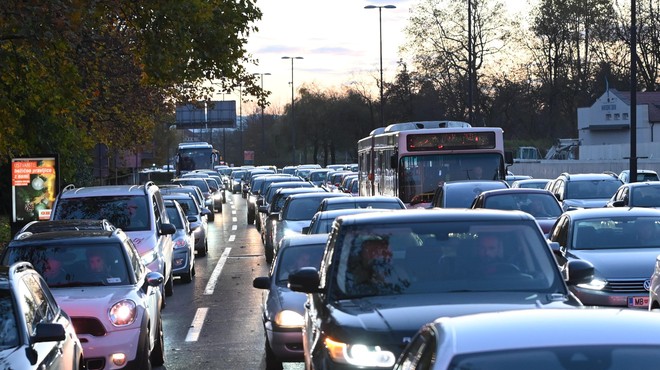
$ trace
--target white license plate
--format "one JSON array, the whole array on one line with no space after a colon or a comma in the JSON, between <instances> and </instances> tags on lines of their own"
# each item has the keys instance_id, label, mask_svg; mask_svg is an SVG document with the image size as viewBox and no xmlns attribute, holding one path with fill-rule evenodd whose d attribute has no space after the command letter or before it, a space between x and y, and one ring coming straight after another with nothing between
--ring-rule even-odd
<instances>
[{"instance_id":1,"label":"white license plate","mask_svg":"<svg viewBox=\"0 0 660 370\"><path fill-rule=\"evenodd\" d=\"M643 296L639 297L628 297L628 307L641 308L648 308L649 301L649 297L647 296Z\"/></svg>"}]
</instances>

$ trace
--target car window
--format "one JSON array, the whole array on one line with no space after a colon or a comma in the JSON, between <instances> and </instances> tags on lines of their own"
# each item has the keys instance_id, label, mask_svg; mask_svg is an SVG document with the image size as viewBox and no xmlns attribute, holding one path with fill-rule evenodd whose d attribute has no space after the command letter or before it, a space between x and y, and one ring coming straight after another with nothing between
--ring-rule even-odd
<instances>
[{"instance_id":1,"label":"car window","mask_svg":"<svg viewBox=\"0 0 660 370\"><path fill-rule=\"evenodd\" d=\"M323 198L300 198L296 199L292 199L287 208L286 213L284 216L285 219L294 221L299 220L311 220L316 212L320 203Z\"/></svg>"},{"instance_id":2,"label":"car window","mask_svg":"<svg viewBox=\"0 0 660 370\"><path fill-rule=\"evenodd\" d=\"M149 230L151 223L151 216L148 210L147 200L145 196L102 196L100 197L92 197L60 198L57 204L54 219L58 220L73 219L92 219L96 220L107 219L113 225L126 231L132 231Z\"/></svg>"},{"instance_id":3,"label":"car window","mask_svg":"<svg viewBox=\"0 0 660 370\"><path fill-rule=\"evenodd\" d=\"M608 218L598 218L576 221L573 225L573 239L572 241L573 249L587 250L602 249L614 249L637 248L658 248L660 237L660 221L652 217L631 217L618 217L614 219Z\"/></svg>"},{"instance_id":4,"label":"car window","mask_svg":"<svg viewBox=\"0 0 660 370\"><path fill-rule=\"evenodd\" d=\"M210 192L209 186L208 186L207 182L203 179L178 179L174 182L184 185L191 185L199 187L202 192Z\"/></svg>"},{"instance_id":5,"label":"car window","mask_svg":"<svg viewBox=\"0 0 660 370\"><path fill-rule=\"evenodd\" d=\"M145 268L141 261L141 258L135 246L131 240L127 239L125 242L126 244L124 248L127 254L129 267L134 271L136 280L140 281L145 273Z\"/></svg>"},{"instance_id":6,"label":"car window","mask_svg":"<svg viewBox=\"0 0 660 370\"><path fill-rule=\"evenodd\" d=\"M291 248L283 248L278 252L277 271L274 272L277 285L285 287L287 286L289 274L300 268L310 266L319 269L324 250L324 244L318 244L320 245L298 246Z\"/></svg>"},{"instance_id":7,"label":"car window","mask_svg":"<svg viewBox=\"0 0 660 370\"><path fill-rule=\"evenodd\" d=\"M179 230L184 228L183 222L179 213L179 211L176 207L172 206L168 206L167 209L168 215L171 223Z\"/></svg>"},{"instance_id":8,"label":"car window","mask_svg":"<svg viewBox=\"0 0 660 370\"><path fill-rule=\"evenodd\" d=\"M16 320L16 313L9 290L5 289L0 290L0 350L16 347L19 343L18 330Z\"/></svg>"},{"instance_id":9,"label":"car window","mask_svg":"<svg viewBox=\"0 0 660 370\"><path fill-rule=\"evenodd\" d=\"M20 261L29 261L44 278L49 287L101 286L106 285L123 285L130 284L127 271L127 265L119 244L87 245L80 245L64 247L56 246L38 246L34 245L9 248L2 263L11 264ZM90 261L92 253L97 254L102 263L102 267L97 270L93 270ZM53 259L60 261L57 274L51 273Z\"/></svg>"},{"instance_id":10,"label":"car window","mask_svg":"<svg viewBox=\"0 0 660 370\"><path fill-rule=\"evenodd\" d=\"M498 292L511 291L555 292L566 293L554 259L535 221L524 221L514 224L488 221L488 223L447 222L442 224L424 223L360 227L343 225L341 235L335 242L335 266L334 280L328 284L330 294L338 299L369 295L418 294L473 290ZM500 269L489 271L482 250L482 242L495 238L500 242L500 249L494 261L496 265L502 264ZM365 255L365 247L375 239L384 242L390 250L383 255ZM381 270L388 279L379 280L374 284L368 274Z\"/></svg>"},{"instance_id":11,"label":"car window","mask_svg":"<svg viewBox=\"0 0 660 370\"><path fill-rule=\"evenodd\" d=\"M36 334L36 327L44 318L44 308L41 301L40 303L33 295L31 286L33 282L29 275L25 275L17 282L18 300L18 304L22 306L25 324L26 324L28 333L31 337Z\"/></svg>"},{"instance_id":12,"label":"car window","mask_svg":"<svg viewBox=\"0 0 660 370\"><path fill-rule=\"evenodd\" d=\"M565 199L592 199L611 198L620 186L621 182L617 180L581 180L579 181L569 181L566 188Z\"/></svg>"}]
</instances>

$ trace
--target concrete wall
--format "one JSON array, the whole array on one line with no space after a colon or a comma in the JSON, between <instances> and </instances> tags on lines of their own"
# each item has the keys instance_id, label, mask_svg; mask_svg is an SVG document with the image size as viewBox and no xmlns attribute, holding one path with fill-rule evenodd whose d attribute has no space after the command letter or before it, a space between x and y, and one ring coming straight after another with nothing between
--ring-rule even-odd
<instances>
[{"instance_id":1,"label":"concrete wall","mask_svg":"<svg viewBox=\"0 0 660 370\"><path fill-rule=\"evenodd\" d=\"M629 160L593 160L589 161L579 160L542 160L538 162L516 162L513 166L509 167L510 171L517 175L529 175L535 178L546 178L553 179L559 176L562 172L575 173L600 173L606 171L611 171L618 174L623 170L629 169ZM638 159L637 167L640 169L652 170L660 172L660 158L653 159Z\"/></svg>"}]
</instances>

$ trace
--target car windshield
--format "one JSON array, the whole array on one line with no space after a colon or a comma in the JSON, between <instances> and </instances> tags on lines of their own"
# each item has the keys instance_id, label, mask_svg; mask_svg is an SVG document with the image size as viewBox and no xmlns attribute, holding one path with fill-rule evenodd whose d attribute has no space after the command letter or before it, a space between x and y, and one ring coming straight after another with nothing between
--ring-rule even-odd
<instances>
[{"instance_id":1,"label":"car windshield","mask_svg":"<svg viewBox=\"0 0 660 370\"><path fill-rule=\"evenodd\" d=\"M58 202L54 215L54 219L58 220L73 219L91 219L98 220L107 219L113 225L126 231L136 231L149 230L151 222L147 204L145 196L104 196L98 197L61 198Z\"/></svg>"},{"instance_id":2,"label":"car windshield","mask_svg":"<svg viewBox=\"0 0 660 370\"><path fill-rule=\"evenodd\" d=\"M620 186L621 182L617 180L611 180L579 180L567 182L567 186L565 199L607 199L611 198Z\"/></svg>"},{"instance_id":3,"label":"car windshield","mask_svg":"<svg viewBox=\"0 0 660 370\"><path fill-rule=\"evenodd\" d=\"M573 249L585 249L589 250L598 249L654 248L660 248L660 220L653 217L639 217L630 216L626 217L616 217L581 220L574 223L573 228Z\"/></svg>"},{"instance_id":4,"label":"car windshield","mask_svg":"<svg viewBox=\"0 0 660 370\"><path fill-rule=\"evenodd\" d=\"M316 212L323 198L319 197L312 197L308 198L296 198L290 199L286 212L283 219L295 221L304 220L311 220Z\"/></svg>"},{"instance_id":5,"label":"car windshield","mask_svg":"<svg viewBox=\"0 0 660 370\"><path fill-rule=\"evenodd\" d=\"M391 209L403 209L402 204L398 200L398 198L394 198L390 201L383 201L363 200L358 197L345 197L348 198L344 201L339 201L327 202L324 210L336 210L350 208L360 208Z\"/></svg>"},{"instance_id":6,"label":"car windshield","mask_svg":"<svg viewBox=\"0 0 660 370\"><path fill-rule=\"evenodd\" d=\"M180 230L184 228L183 220L182 220L179 212L177 208L173 206L167 206L166 211L167 209L168 217L169 219L171 224L175 226L176 229Z\"/></svg>"},{"instance_id":7,"label":"car windshield","mask_svg":"<svg viewBox=\"0 0 660 370\"><path fill-rule=\"evenodd\" d=\"M660 186L639 186L631 189L632 194L630 198L630 206L649 207L660 207Z\"/></svg>"},{"instance_id":8,"label":"car windshield","mask_svg":"<svg viewBox=\"0 0 660 370\"><path fill-rule=\"evenodd\" d=\"M278 286L286 287L287 285L289 274L302 267L312 266L319 270L325 244L320 244L316 245L298 246L291 248L283 248L277 257L278 261L277 262L276 281Z\"/></svg>"},{"instance_id":9,"label":"car windshield","mask_svg":"<svg viewBox=\"0 0 660 370\"><path fill-rule=\"evenodd\" d=\"M534 369L541 370L549 369L556 370L625 370L660 362L660 347L648 345L618 345L597 345L590 346L586 345L554 347L544 347L524 348L502 351L477 352L458 355L451 360L448 370L461 370L465 369L476 370Z\"/></svg>"},{"instance_id":10,"label":"car windshield","mask_svg":"<svg viewBox=\"0 0 660 370\"><path fill-rule=\"evenodd\" d=\"M37 272L41 274L50 288L116 285L124 285L131 284L128 272L128 266L120 244L106 244L100 245L96 244L88 245L62 246L35 245L10 247L3 260L3 264L10 265L19 261L26 261L31 263Z\"/></svg>"},{"instance_id":11,"label":"car windshield","mask_svg":"<svg viewBox=\"0 0 660 370\"><path fill-rule=\"evenodd\" d=\"M191 198L174 198L167 196L166 195L165 199L173 199L177 201L180 205L186 216L198 216L200 212L199 208L197 206L196 202Z\"/></svg>"},{"instance_id":12,"label":"car windshield","mask_svg":"<svg viewBox=\"0 0 660 370\"><path fill-rule=\"evenodd\" d=\"M198 179L190 179L182 178L180 179L176 179L175 182L180 184L183 185L193 185L199 187L201 191L206 193L210 192L209 186L205 180L200 178Z\"/></svg>"},{"instance_id":13,"label":"car windshield","mask_svg":"<svg viewBox=\"0 0 660 370\"><path fill-rule=\"evenodd\" d=\"M478 185L456 186L449 186L445 188L445 201L444 208L470 208L474 198L482 192L487 190L500 189L508 187L503 182L495 181L480 183Z\"/></svg>"},{"instance_id":14,"label":"car windshield","mask_svg":"<svg viewBox=\"0 0 660 370\"><path fill-rule=\"evenodd\" d=\"M2 350L17 347L19 343L18 330L16 323L16 314L14 306L12 303L12 298L9 290L5 289L0 290L0 350Z\"/></svg>"},{"instance_id":15,"label":"car windshield","mask_svg":"<svg viewBox=\"0 0 660 370\"><path fill-rule=\"evenodd\" d=\"M485 208L505 210L521 210L530 214L536 218L558 218L562 213L562 209L552 194L516 193L503 193L486 197L484 202Z\"/></svg>"},{"instance_id":16,"label":"car windshield","mask_svg":"<svg viewBox=\"0 0 660 370\"><path fill-rule=\"evenodd\" d=\"M535 221L500 222L496 221L481 222L476 221L434 223L428 222L359 226L341 225L344 230L337 238L332 258L336 269L335 278L328 289L337 299L376 295L405 295L431 293L480 291L493 292L529 291L539 294L567 294L554 259ZM385 251L376 252L371 244L379 244Z\"/></svg>"}]
</instances>

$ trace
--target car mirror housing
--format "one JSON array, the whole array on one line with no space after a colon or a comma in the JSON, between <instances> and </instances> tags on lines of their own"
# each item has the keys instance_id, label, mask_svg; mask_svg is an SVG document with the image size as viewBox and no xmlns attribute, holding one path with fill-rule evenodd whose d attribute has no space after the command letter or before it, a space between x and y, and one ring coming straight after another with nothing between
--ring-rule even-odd
<instances>
[{"instance_id":1,"label":"car mirror housing","mask_svg":"<svg viewBox=\"0 0 660 370\"><path fill-rule=\"evenodd\" d=\"M270 279L269 277L261 276L262 277L258 277L253 280L253 287L259 289L269 289L270 287Z\"/></svg>"},{"instance_id":2,"label":"car mirror housing","mask_svg":"<svg viewBox=\"0 0 660 370\"><path fill-rule=\"evenodd\" d=\"M62 341L66 339L66 333L64 328L62 324L56 323L39 323L36 327L36 333L31 339L31 343L47 342L54 341Z\"/></svg>"},{"instance_id":3,"label":"car mirror housing","mask_svg":"<svg viewBox=\"0 0 660 370\"><path fill-rule=\"evenodd\" d=\"M150 286L154 287L158 286L164 282L164 278L162 274L161 274L157 272L151 271L147 273L146 278L146 284Z\"/></svg>"},{"instance_id":4,"label":"car mirror housing","mask_svg":"<svg viewBox=\"0 0 660 370\"><path fill-rule=\"evenodd\" d=\"M176 233L176 228L174 225L167 223L163 223L165 224L161 224L160 229L160 233L163 235L171 235L175 233Z\"/></svg>"},{"instance_id":5,"label":"car mirror housing","mask_svg":"<svg viewBox=\"0 0 660 370\"><path fill-rule=\"evenodd\" d=\"M594 274L594 266L587 261L583 260L572 260L568 261L566 269L567 272L566 277L566 281L568 285L576 285L590 282L593 278Z\"/></svg>"},{"instance_id":6,"label":"car mirror housing","mask_svg":"<svg viewBox=\"0 0 660 370\"><path fill-rule=\"evenodd\" d=\"M324 291L319 288L320 278L317 269L313 267L304 267L297 270L289 275L288 287L293 291L301 292L306 293L318 293Z\"/></svg>"}]
</instances>

